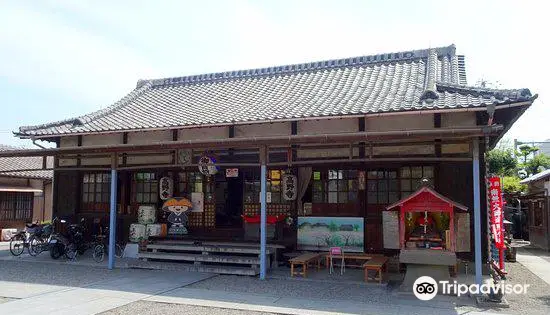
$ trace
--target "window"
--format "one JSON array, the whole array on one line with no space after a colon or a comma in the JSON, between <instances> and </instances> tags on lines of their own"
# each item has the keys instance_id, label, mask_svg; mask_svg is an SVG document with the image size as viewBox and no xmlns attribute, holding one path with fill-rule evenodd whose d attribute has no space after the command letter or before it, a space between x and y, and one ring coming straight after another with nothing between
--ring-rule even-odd
<instances>
[{"instance_id":1,"label":"window","mask_svg":"<svg viewBox=\"0 0 550 315\"><path fill-rule=\"evenodd\" d=\"M205 176L199 172L189 172L182 172L178 173L178 182L177 191L179 192L178 196L183 196L189 199L191 198L191 193L196 192L204 192L204 198L205 202L214 202L214 176ZM203 187L203 182L205 184Z\"/></svg>"},{"instance_id":2,"label":"window","mask_svg":"<svg viewBox=\"0 0 550 315\"><path fill-rule=\"evenodd\" d=\"M132 192L132 202L140 204L152 204L157 203L158 197L158 186L157 175L154 173L133 173Z\"/></svg>"},{"instance_id":3,"label":"window","mask_svg":"<svg viewBox=\"0 0 550 315\"><path fill-rule=\"evenodd\" d=\"M14 192L0 192L0 221L5 220L5 221L14 220L23 220L27 221L32 220L33 203L34 193Z\"/></svg>"},{"instance_id":4,"label":"window","mask_svg":"<svg viewBox=\"0 0 550 315\"><path fill-rule=\"evenodd\" d=\"M259 200L261 189L260 172L255 170L248 170L244 172L245 184L244 203L258 203L261 201ZM267 173L267 192L269 192L271 196L271 200L270 203L275 203L279 204L284 203L289 203L283 198L282 183L282 176L287 172L283 170L269 170Z\"/></svg>"},{"instance_id":5,"label":"window","mask_svg":"<svg viewBox=\"0 0 550 315\"><path fill-rule=\"evenodd\" d=\"M376 171L368 171L367 176L367 200L368 204L390 204L398 200L399 200L399 193L397 175L397 171Z\"/></svg>"},{"instance_id":6,"label":"window","mask_svg":"<svg viewBox=\"0 0 550 315\"><path fill-rule=\"evenodd\" d=\"M109 203L110 195L110 189L111 175L108 173L85 173L82 178L82 208L85 210L92 210L96 209L97 204L105 203Z\"/></svg>"},{"instance_id":7,"label":"window","mask_svg":"<svg viewBox=\"0 0 550 315\"><path fill-rule=\"evenodd\" d=\"M413 192L419 189L422 185L422 179L427 179L429 184L433 184L434 176L434 168L431 166L416 166L412 167L403 167L400 169L401 199L409 195Z\"/></svg>"},{"instance_id":8,"label":"window","mask_svg":"<svg viewBox=\"0 0 550 315\"><path fill-rule=\"evenodd\" d=\"M357 170L329 170L327 171L314 171L313 174L312 193L313 193L312 199L313 203L331 203L338 204L353 203L357 201L358 191Z\"/></svg>"}]
</instances>

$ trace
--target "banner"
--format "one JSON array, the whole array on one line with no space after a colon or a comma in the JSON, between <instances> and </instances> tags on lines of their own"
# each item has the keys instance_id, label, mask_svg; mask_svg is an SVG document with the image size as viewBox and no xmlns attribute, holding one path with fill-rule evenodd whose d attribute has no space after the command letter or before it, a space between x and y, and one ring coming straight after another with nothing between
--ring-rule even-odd
<instances>
[{"instance_id":1,"label":"banner","mask_svg":"<svg viewBox=\"0 0 550 315\"><path fill-rule=\"evenodd\" d=\"M503 209L502 191L501 186L501 182L499 177L489 177L489 186L490 216L491 214L490 226L494 241L495 241L495 246L499 249L505 248L504 240L503 217L504 216Z\"/></svg>"}]
</instances>

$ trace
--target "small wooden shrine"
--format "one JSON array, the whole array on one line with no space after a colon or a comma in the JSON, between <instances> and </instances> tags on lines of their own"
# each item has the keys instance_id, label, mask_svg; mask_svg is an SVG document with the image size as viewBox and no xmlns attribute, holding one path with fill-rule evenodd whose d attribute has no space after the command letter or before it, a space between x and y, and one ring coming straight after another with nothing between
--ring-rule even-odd
<instances>
[{"instance_id":1,"label":"small wooden shrine","mask_svg":"<svg viewBox=\"0 0 550 315\"><path fill-rule=\"evenodd\" d=\"M422 187L411 195L387 207L387 210L393 209L399 206L399 245L400 249L419 249L442 250L454 252L456 247L455 214L455 210L463 211L467 211L468 208L441 195L429 187Z\"/></svg>"}]
</instances>

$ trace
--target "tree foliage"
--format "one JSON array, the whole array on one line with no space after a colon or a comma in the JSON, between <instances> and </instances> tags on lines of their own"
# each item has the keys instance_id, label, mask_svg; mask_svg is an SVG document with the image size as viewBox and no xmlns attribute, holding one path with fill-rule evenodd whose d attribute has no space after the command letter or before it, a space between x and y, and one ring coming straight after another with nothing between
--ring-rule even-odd
<instances>
[{"instance_id":1,"label":"tree foliage","mask_svg":"<svg viewBox=\"0 0 550 315\"><path fill-rule=\"evenodd\" d=\"M539 150L539 148L525 144L518 147L519 151L517 153L518 157L520 154L523 158L523 163L526 164L529 155Z\"/></svg>"},{"instance_id":2,"label":"tree foliage","mask_svg":"<svg viewBox=\"0 0 550 315\"><path fill-rule=\"evenodd\" d=\"M522 184L520 184L520 178L516 176L504 176L503 179L503 191L506 193L513 194L517 193L526 192L527 190L527 186Z\"/></svg>"},{"instance_id":3,"label":"tree foliage","mask_svg":"<svg viewBox=\"0 0 550 315\"><path fill-rule=\"evenodd\" d=\"M492 150L487 153L486 159L489 165L489 172L501 176L515 176L517 172L518 163L513 153L513 149L507 148L509 149L496 149Z\"/></svg>"},{"instance_id":4,"label":"tree foliage","mask_svg":"<svg viewBox=\"0 0 550 315\"><path fill-rule=\"evenodd\" d=\"M550 168L550 156L547 155L542 153L536 154L533 158L526 162L524 166L528 174L531 175L536 174L540 172Z\"/></svg>"}]
</instances>

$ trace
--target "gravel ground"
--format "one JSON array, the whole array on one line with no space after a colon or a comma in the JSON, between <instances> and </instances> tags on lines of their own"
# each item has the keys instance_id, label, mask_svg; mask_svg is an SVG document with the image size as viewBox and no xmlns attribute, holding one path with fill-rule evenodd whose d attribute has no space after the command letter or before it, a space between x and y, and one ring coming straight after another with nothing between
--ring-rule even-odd
<instances>
[{"instance_id":1,"label":"gravel ground","mask_svg":"<svg viewBox=\"0 0 550 315\"><path fill-rule=\"evenodd\" d=\"M191 315L200 315L204 314L215 315L272 315L275 313L269 313L228 309L209 307L193 306L189 305L173 304L139 301L102 313L104 315L139 315L143 314L160 315L182 314Z\"/></svg>"},{"instance_id":2,"label":"gravel ground","mask_svg":"<svg viewBox=\"0 0 550 315\"><path fill-rule=\"evenodd\" d=\"M507 294L506 298L511 308L499 310L500 312L512 314L527 314L531 315L542 314L550 314L550 286L518 262L514 263L506 263L506 268L508 272L507 283L512 284L530 284L526 295Z\"/></svg>"},{"instance_id":3,"label":"gravel ground","mask_svg":"<svg viewBox=\"0 0 550 315\"><path fill-rule=\"evenodd\" d=\"M332 299L357 301L368 303L390 303L392 298L385 286L384 288L377 285L351 284L340 284L315 281L316 282L308 281L276 279L269 279L265 281L261 281L257 278L249 277L223 275L201 281L186 287L192 288L234 292L241 292L286 297L310 299L321 299L328 300Z\"/></svg>"}]
</instances>

